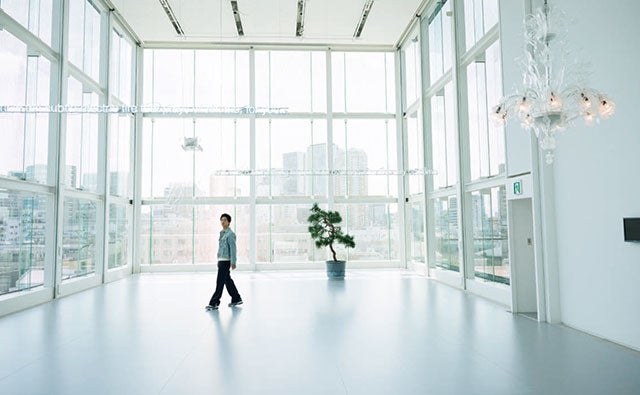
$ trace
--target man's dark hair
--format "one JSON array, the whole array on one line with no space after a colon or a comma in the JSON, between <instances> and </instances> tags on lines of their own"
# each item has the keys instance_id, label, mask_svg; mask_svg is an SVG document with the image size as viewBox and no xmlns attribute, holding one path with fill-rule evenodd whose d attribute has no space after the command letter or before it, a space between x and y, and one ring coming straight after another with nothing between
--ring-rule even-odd
<instances>
[{"instance_id":1,"label":"man's dark hair","mask_svg":"<svg viewBox=\"0 0 640 395\"><path fill-rule=\"evenodd\" d=\"M222 220L222 218L226 218L230 224L232 219L230 215L226 213L225 213L221 215L220 220Z\"/></svg>"}]
</instances>

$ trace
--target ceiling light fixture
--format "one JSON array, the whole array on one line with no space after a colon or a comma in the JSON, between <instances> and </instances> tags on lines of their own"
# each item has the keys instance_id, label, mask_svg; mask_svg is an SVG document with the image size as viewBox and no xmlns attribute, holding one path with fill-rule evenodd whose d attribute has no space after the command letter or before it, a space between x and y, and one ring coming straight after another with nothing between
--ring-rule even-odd
<instances>
[{"instance_id":1,"label":"ceiling light fixture","mask_svg":"<svg viewBox=\"0 0 640 395\"><path fill-rule=\"evenodd\" d=\"M539 9L525 20L525 43L526 51L523 63L523 87L518 91L501 99L498 105L493 108L491 117L496 125L503 125L512 115L517 115L524 129L535 133L541 148L546 152L545 159L549 165L553 162L556 145L555 134L572 125L574 120L581 117L588 126L599 118L606 119L615 113L615 104L604 94L584 85L584 72L578 67L571 68L565 58L569 52L566 48L565 41L566 29L561 29L562 21L566 19L562 14L550 18L547 0L545 0L543 9ZM574 62L573 66L581 66Z\"/></svg>"},{"instance_id":2,"label":"ceiling light fixture","mask_svg":"<svg viewBox=\"0 0 640 395\"><path fill-rule=\"evenodd\" d=\"M374 0L366 0L363 9L361 16L353 36L354 38L358 38L360 37L366 21L370 12L371 9L374 2Z\"/></svg>"},{"instance_id":3,"label":"ceiling light fixture","mask_svg":"<svg viewBox=\"0 0 640 395\"><path fill-rule=\"evenodd\" d=\"M235 21L237 32L239 36L244 36L244 32L238 8L238 3L236 0L232 0L230 1Z\"/></svg>"},{"instance_id":4,"label":"ceiling light fixture","mask_svg":"<svg viewBox=\"0 0 640 395\"><path fill-rule=\"evenodd\" d=\"M302 37L304 32L304 21L306 5L306 0L298 0L297 9L296 33L296 37Z\"/></svg>"},{"instance_id":5,"label":"ceiling light fixture","mask_svg":"<svg viewBox=\"0 0 640 395\"><path fill-rule=\"evenodd\" d=\"M168 1L169 0L159 0L159 2L163 8L170 21L174 28L176 32L179 36L184 36L185 34L173 11L173 10Z\"/></svg>"}]
</instances>

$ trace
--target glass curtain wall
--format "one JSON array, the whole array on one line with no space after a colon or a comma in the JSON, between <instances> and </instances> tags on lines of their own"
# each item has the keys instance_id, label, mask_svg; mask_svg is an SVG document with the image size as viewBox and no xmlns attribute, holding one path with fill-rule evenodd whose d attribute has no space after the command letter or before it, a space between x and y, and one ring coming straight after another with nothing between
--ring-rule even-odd
<instances>
[{"instance_id":1,"label":"glass curtain wall","mask_svg":"<svg viewBox=\"0 0 640 395\"><path fill-rule=\"evenodd\" d=\"M226 210L234 217L231 225L238 237L238 264L307 264L328 259L326 251L315 249L308 234L306 220L313 202L342 211L345 229L359 240L356 249L344 251L343 259L389 262L398 258L397 199L398 172L395 121L394 53L287 50L185 50L145 49L144 91L145 113L143 132L142 179L142 233L140 243L142 264L191 264L214 263L220 215ZM184 107L181 115L175 110ZM253 90L255 99L249 100Z\"/></svg>"},{"instance_id":2,"label":"glass curtain wall","mask_svg":"<svg viewBox=\"0 0 640 395\"><path fill-rule=\"evenodd\" d=\"M28 29L28 37L11 27L0 29L0 78L3 82L0 92L0 120L2 139L0 146L0 295L34 289L52 282L51 273L45 274L45 269L50 269L54 241L51 231L54 199L55 167L48 146L56 142L50 129L53 118L48 112L26 112L28 106L48 106L52 103L52 91L58 66L52 42L53 22L52 1L43 1L41 7L30 7L29 1L3 1L0 6L0 25L4 21L12 21ZM45 46L35 44L41 39Z\"/></svg>"},{"instance_id":3,"label":"glass curtain wall","mask_svg":"<svg viewBox=\"0 0 640 395\"><path fill-rule=\"evenodd\" d=\"M419 31L415 30L410 34L410 38L401 49L401 54L403 90L404 137L403 135L405 158L404 165L406 174L403 184L407 198L407 204L405 205L406 219L407 260L410 265L425 265L427 261L427 247L425 197L426 178L425 146L422 104L422 78L421 73L422 67L421 44Z\"/></svg>"},{"instance_id":4,"label":"glass curtain wall","mask_svg":"<svg viewBox=\"0 0 640 395\"><path fill-rule=\"evenodd\" d=\"M467 278L482 282L510 284L510 268L508 256L508 231L507 226L505 180L506 176L504 127L494 125L488 118L490 107L502 97L500 42L498 28L498 0L464 0L464 52L461 56L460 69L460 79L465 82L466 93L462 95L466 114L461 114L468 131L463 143L468 144L468 160L465 172L464 194L467 216L465 227L470 230L467 234L471 239L466 241L468 261L473 264L467 266L466 274Z\"/></svg>"},{"instance_id":5,"label":"glass curtain wall","mask_svg":"<svg viewBox=\"0 0 640 395\"><path fill-rule=\"evenodd\" d=\"M460 269L460 229L458 221L459 158L457 116L454 64L454 52L452 22L452 1L437 6L422 22L421 29L425 42L422 48L427 55L423 72L426 87L424 105L426 115L424 124L428 149L427 160L434 172L428 183L428 197L427 208L431 246L429 253L430 275L435 276L442 270L458 273Z\"/></svg>"},{"instance_id":6,"label":"glass curtain wall","mask_svg":"<svg viewBox=\"0 0 640 395\"><path fill-rule=\"evenodd\" d=\"M106 191L105 195L107 208L107 269L109 270L131 265L133 240L132 235L133 209L133 159L134 115L123 111L116 114L109 114L107 137L108 141ZM109 76L109 105L121 108L131 107L134 103L134 77L135 59L134 44L121 27L115 24L110 33Z\"/></svg>"},{"instance_id":7,"label":"glass curtain wall","mask_svg":"<svg viewBox=\"0 0 640 395\"><path fill-rule=\"evenodd\" d=\"M100 1L70 0L66 17L73 22L61 29L63 3L52 0L2 0L0 5L0 78L6 82L0 92L0 123L2 127L3 143L0 147L0 295L64 284L70 279L90 279L89 285L101 280L107 263L110 268L129 266L131 253L129 231L132 215L130 200L133 196L131 169L132 115L108 116L103 109L108 104L119 106L132 103L134 64L133 40L112 19L113 33L106 35L103 28L112 16ZM69 42L68 58L60 56L63 42ZM59 262L54 251L57 244L60 252ZM58 157L63 161L58 169Z\"/></svg>"},{"instance_id":8,"label":"glass curtain wall","mask_svg":"<svg viewBox=\"0 0 640 395\"><path fill-rule=\"evenodd\" d=\"M62 282L78 277L101 276L103 243L104 199L105 186L103 174L106 157L103 151L106 121L106 114L96 110L99 106L108 103L102 89L106 82L100 75L100 63L109 59L103 59L101 49L104 44L100 34L102 23L101 12L97 5L86 0L69 0L69 20L75 22L69 24L68 30L69 56L69 73L66 77L66 105L74 109L63 115L63 137L64 178L62 185L65 190L62 206Z\"/></svg>"},{"instance_id":9,"label":"glass curtain wall","mask_svg":"<svg viewBox=\"0 0 640 395\"><path fill-rule=\"evenodd\" d=\"M177 50L152 49L144 51L144 83L143 98L144 117L142 135L142 185L141 236L138 244L142 264L173 264L214 263L216 259L220 215L226 212L232 216L231 226L237 235L238 263L245 266L249 261L249 226L251 219L249 200L251 189L250 175L251 123L249 113L249 52L242 50Z\"/></svg>"},{"instance_id":10,"label":"glass curtain wall","mask_svg":"<svg viewBox=\"0 0 640 395\"><path fill-rule=\"evenodd\" d=\"M500 45L498 27L498 0L466 0L462 2L438 2L421 22L423 65L422 73L424 92L423 98L426 162L433 170L433 176L427 178L427 202L426 207L430 248L428 254L430 275L437 277L447 272L471 279L508 284L510 275L508 262L506 214L504 129L491 125L487 117L489 106L501 97ZM457 33L453 31L453 17L458 27Z\"/></svg>"}]
</instances>

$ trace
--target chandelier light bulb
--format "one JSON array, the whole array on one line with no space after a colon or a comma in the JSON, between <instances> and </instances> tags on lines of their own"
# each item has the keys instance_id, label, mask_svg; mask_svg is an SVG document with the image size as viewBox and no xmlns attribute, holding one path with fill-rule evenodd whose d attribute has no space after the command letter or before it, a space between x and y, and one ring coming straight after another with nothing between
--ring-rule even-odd
<instances>
[{"instance_id":1,"label":"chandelier light bulb","mask_svg":"<svg viewBox=\"0 0 640 395\"><path fill-rule=\"evenodd\" d=\"M594 116L593 112L589 111L587 111L584 116L585 124L589 126L593 124L594 120Z\"/></svg>"},{"instance_id":2,"label":"chandelier light bulb","mask_svg":"<svg viewBox=\"0 0 640 395\"><path fill-rule=\"evenodd\" d=\"M521 125L523 128L523 129L527 130L531 129L534 125L534 121L530 114L528 113L526 114L525 114L521 117L522 121Z\"/></svg>"},{"instance_id":3,"label":"chandelier light bulb","mask_svg":"<svg viewBox=\"0 0 640 395\"><path fill-rule=\"evenodd\" d=\"M507 115L508 115L503 105L499 105L494 107L490 115L492 120L495 125L500 126L504 125L505 124L507 119Z\"/></svg>"},{"instance_id":4,"label":"chandelier light bulb","mask_svg":"<svg viewBox=\"0 0 640 395\"><path fill-rule=\"evenodd\" d=\"M582 92L581 95L581 100L580 105L583 111L584 110L585 111L591 108L592 106L591 100L589 98L586 93Z\"/></svg>"},{"instance_id":5,"label":"chandelier light bulb","mask_svg":"<svg viewBox=\"0 0 640 395\"><path fill-rule=\"evenodd\" d=\"M527 97L525 96L523 96L518 106L518 110L520 114L528 114L530 109L529 101L527 101Z\"/></svg>"},{"instance_id":6,"label":"chandelier light bulb","mask_svg":"<svg viewBox=\"0 0 640 395\"><path fill-rule=\"evenodd\" d=\"M552 92L549 97L549 105L552 110L558 110L562 108L562 100L556 95Z\"/></svg>"},{"instance_id":7,"label":"chandelier light bulb","mask_svg":"<svg viewBox=\"0 0 640 395\"><path fill-rule=\"evenodd\" d=\"M615 113L615 103L603 96L599 98L600 103L599 108L600 115L603 119L607 119Z\"/></svg>"}]
</instances>

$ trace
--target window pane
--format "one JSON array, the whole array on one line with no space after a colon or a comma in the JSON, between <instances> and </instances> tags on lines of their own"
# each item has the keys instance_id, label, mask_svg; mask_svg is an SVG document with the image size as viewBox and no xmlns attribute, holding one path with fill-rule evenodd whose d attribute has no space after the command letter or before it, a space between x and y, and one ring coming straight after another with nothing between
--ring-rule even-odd
<instances>
[{"instance_id":1,"label":"window pane","mask_svg":"<svg viewBox=\"0 0 640 395\"><path fill-rule=\"evenodd\" d=\"M126 104L131 104L133 59L133 48L129 41L114 30L112 30L111 39L110 80L110 89L112 94Z\"/></svg>"},{"instance_id":2,"label":"window pane","mask_svg":"<svg viewBox=\"0 0 640 395\"><path fill-rule=\"evenodd\" d=\"M491 125L488 119L489 104L497 102L501 94L501 90L499 42L495 42L480 59L473 61L467 68L468 96L469 126L469 135L471 179L494 176L505 172L504 128Z\"/></svg>"},{"instance_id":3,"label":"window pane","mask_svg":"<svg viewBox=\"0 0 640 395\"><path fill-rule=\"evenodd\" d=\"M392 184L397 184L397 178L389 173L395 171L397 167L395 121L379 120L350 119L334 121L334 143L338 147L334 161L335 170L341 170L347 174L335 177L335 195L340 196L390 196ZM376 171L382 174L375 175Z\"/></svg>"},{"instance_id":4,"label":"window pane","mask_svg":"<svg viewBox=\"0 0 640 395\"><path fill-rule=\"evenodd\" d=\"M109 190L111 195L131 197L132 193L131 151L131 142L133 119L132 115L110 115L110 129L109 170Z\"/></svg>"},{"instance_id":5,"label":"window pane","mask_svg":"<svg viewBox=\"0 0 640 395\"><path fill-rule=\"evenodd\" d=\"M419 98L422 93L420 74L421 66L420 49L417 35L411 39L409 44L402 51L404 62L404 72L403 74L405 83L405 108L410 106Z\"/></svg>"},{"instance_id":6,"label":"window pane","mask_svg":"<svg viewBox=\"0 0 640 395\"><path fill-rule=\"evenodd\" d=\"M425 231L424 202L418 201L410 204L409 209L409 215L407 216L408 226L410 230L410 234L408 238L409 248L409 260L416 262L426 262L426 258L425 256L426 250Z\"/></svg>"},{"instance_id":7,"label":"window pane","mask_svg":"<svg viewBox=\"0 0 640 395\"><path fill-rule=\"evenodd\" d=\"M310 214L311 204L279 205L256 205L257 261L261 263L277 263L323 261L327 259L325 248L317 249L309 236L307 219Z\"/></svg>"},{"instance_id":8,"label":"window pane","mask_svg":"<svg viewBox=\"0 0 640 395\"><path fill-rule=\"evenodd\" d=\"M65 199L64 203L63 236L63 256L62 279L65 280L70 278L92 274L95 272L95 266L97 258L96 243L96 220L97 208L95 202L83 199Z\"/></svg>"},{"instance_id":9,"label":"window pane","mask_svg":"<svg viewBox=\"0 0 640 395\"><path fill-rule=\"evenodd\" d=\"M484 18L483 22L485 27L485 32L492 28L496 24L498 23L499 17L499 11L498 0L483 0L483 14Z\"/></svg>"},{"instance_id":10,"label":"window pane","mask_svg":"<svg viewBox=\"0 0 640 395\"><path fill-rule=\"evenodd\" d=\"M501 65L500 42L496 41L486 50L487 106L492 106L499 101L502 96L502 76ZM494 175L505 172L505 149L504 126L498 126L493 122L488 122L488 129L490 174ZM487 115L490 108L486 108Z\"/></svg>"},{"instance_id":11,"label":"window pane","mask_svg":"<svg viewBox=\"0 0 640 395\"><path fill-rule=\"evenodd\" d=\"M132 45L123 37L121 39L120 50L119 81L119 98L126 104L132 104L132 99L133 83L132 79L134 63L133 60L134 54Z\"/></svg>"},{"instance_id":12,"label":"window pane","mask_svg":"<svg viewBox=\"0 0 640 395\"><path fill-rule=\"evenodd\" d=\"M395 59L395 53L385 53L386 71L386 108L384 112L396 114L396 92Z\"/></svg>"},{"instance_id":13,"label":"window pane","mask_svg":"<svg viewBox=\"0 0 640 395\"><path fill-rule=\"evenodd\" d=\"M152 50L152 80L148 87L151 91L151 103L144 103L162 106L192 106L194 102L194 51L190 50L175 50Z\"/></svg>"},{"instance_id":14,"label":"window pane","mask_svg":"<svg viewBox=\"0 0 640 395\"><path fill-rule=\"evenodd\" d=\"M315 248L308 232L308 225L307 220L310 211L311 205L271 205L271 218L272 224L271 228L272 262L278 263L291 262L309 262L315 259L314 252Z\"/></svg>"},{"instance_id":15,"label":"window pane","mask_svg":"<svg viewBox=\"0 0 640 395\"><path fill-rule=\"evenodd\" d=\"M311 112L327 112L327 92L326 69L326 52L315 52L311 52L312 60L311 68L312 88L312 95Z\"/></svg>"},{"instance_id":16,"label":"window pane","mask_svg":"<svg viewBox=\"0 0 640 395\"><path fill-rule=\"evenodd\" d=\"M193 233L195 210L194 206L183 204L159 204L141 207L141 234L140 239L141 263L146 264L191 264L193 260L193 248L194 244Z\"/></svg>"},{"instance_id":17,"label":"window pane","mask_svg":"<svg viewBox=\"0 0 640 395\"><path fill-rule=\"evenodd\" d=\"M443 75L444 64L443 66L443 51L442 47L443 43L442 18L442 12L440 12L428 26L429 48L429 59L430 79L431 85Z\"/></svg>"},{"instance_id":18,"label":"window pane","mask_svg":"<svg viewBox=\"0 0 640 395\"><path fill-rule=\"evenodd\" d=\"M345 69L345 61L346 53L342 52L332 52L332 108L333 112L346 112L345 104L346 100L346 92Z\"/></svg>"},{"instance_id":19,"label":"window pane","mask_svg":"<svg viewBox=\"0 0 640 395\"><path fill-rule=\"evenodd\" d=\"M311 64L311 52L291 51L256 51L256 106L261 107L280 107L287 108L291 112L311 112ZM321 70L314 70L313 74L323 79L325 72L323 67Z\"/></svg>"},{"instance_id":20,"label":"window pane","mask_svg":"<svg viewBox=\"0 0 640 395\"><path fill-rule=\"evenodd\" d=\"M270 169L275 170L284 171L283 170L296 172L309 170L305 158L305 154L312 144L312 139L311 124L309 120L278 120L271 120L271 142L270 146L271 154L271 158ZM303 195L305 191L304 185L300 178L294 178L296 182L292 182L290 176L284 175L271 176L271 192L272 196L284 196Z\"/></svg>"},{"instance_id":21,"label":"window pane","mask_svg":"<svg viewBox=\"0 0 640 395\"><path fill-rule=\"evenodd\" d=\"M345 54L346 70L345 74L346 98L346 112L386 112L387 94L394 94L393 91L390 92L387 87L386 70L387 65L384 53L354 53L350 52Z\"/></svg>"},{"instance_id":22,"label":"window pane","mask_svg":"<svg viewBox=\"0 0 640 395\"><path fill-rule=\"evenodd\" d=\"M3 126L2 137L3 144L0 145L0 175L8 176L39 183L46 183L48 175L47 168L49 128L49 113L0 113L0 122ZM27 47L18 40L6 32L0 30L0 78L6 82L0 92L0 105L18 106L31 105L48 105L50 96L50 62L43 57L36 54L27 54Z\"/></svg>"},{"instance_id":23,"label":"window pane","mask_svg":"<svg viewBox=\"0 0 640 395\"><path fill-rule=\"evenodd\" d=\"M36 287L44 283L44 273L46 257L45 245L46 237L46 215L50 197L43 195L4 189L0 189L0 295Z\"/></svg>"},{"instance_id":24,"label":"window pane","mask_svg":"<svg viewBox=\"0 0 640 395\"><path fill-rule=\"evenodd\" d=\"M408 157L407 162L407 170L409 173L408 179L409 183L409 190L412 195L424 193L424 175L419 172L424 170L424 150L422 129L419 122L419 117L417 112L410 114L407 118L407 153ZM411 174L411 172L415 172L418 174Z\"/></svg>"},{"instance_id":25,"label":"window pane","mask_svg":"<svg viewBox=\"0 0 640 395\"><path fill-rule=\"evenodd\" d=\"M468 90L469 128L471 180L489 176L489 155L488 132L488 116L486 94L485 63L479 61L470 64L467 68Z\"/></svg>"},{"instance_id":26,"label":"window pane","mask_svg":"<svg viewBox=\"0 0 640 395\"><path fill-rule=\"evenodd\" d=\"M51 47L52 19L52 12L53 0L41 0L37 1L19 0L2 0L0 3L0 8L19 23L37 36Z\"/></svg>"},{"instance_id":27,"label":"window pane","mask_svg":"<svg viewBox=\"0 0 640 395\"><path fill-rule=\"evenodd\" d=\"M444 90L441 90L431 97L431 111L432 167L438 173L433 175L433 188L438 189L447 186L447 163L446 128L444 112L445 110L445 103Z\"/></svg>"},{"instance_id":28,"label":"window pane","mask_svg":"<svg viewBox=\"0 0 640 395\"><path fill-rule=\"evenodd\" d=\"M447 185L453 186L458 182L458 156L457 135L456 118L454 110L456 103L456 92L454 91L453 84L450 83L445 86L445 104L444 113L446 133L446 147L447 159L446 163L447 169Z\"/></svg>"},{"instance_id":29,"label":"window pane","mask_svg":"<svg viewBox=\"0 0 640 395\"><path fill-rule=\"evenodd\" d=\"M506 207L506 193L504 185L471 193L474 248L474 267L475 277L495 282L510 284L510 267L508 257L508 241Z\"/></svg>"},{"instance_id":30,"label":"window pane","mask_svg":"<svg viewBox=\"0 0 640 395\"><path fill-rule=\"evenodd\" d=\"M108 251L108 268L111 269L127 265L129 257L129 239L130 235L129 224L129 218L128 214L131 210L130 206L111 204L109 208L109 228Z\"/></svg>"},{"instance_id":31,"label":"window pane","mask_svg":"<svg viewBox=\"0 0 640 395\"><path fill-rule=\"evenodd\" d=\"M465 0L464 3L465 25L465 33L466 49L468 50L484 36L491 28L497 24L499 15L498 8L498 0Z\"/></svg>"},{"instance_id":32,"label":"window pane","mask_svg":"<svg viewBox=\"0 0 640 395\"><path fill-rule=\"evenodd\" d=\"M23 26L28 27L29 15L29 1L21 0L3 0L0 4L0 8Z\"/></svg>"},{"instance_id":33,"label":"window pane","mask_svg":"<svg viewBox=\"0 0 640 395\"><path fill-rule=\"evenodd\" d=\"M249 190L250 184L249 175L233 175L240 171L250 170L249 151L249 119L236 120L230 119L197 119L196 124L196 136L203 151L194 151L195 159L195 179L197 196L249 196Z\"/></svg>"},{"instance_id":34,"label":"window pane","mask_svg":"<svg viewBox=\"0 0 640 395\"><path fill-rule=\"evenodd\" d=\"M353 237L356 244L355 248L346 249L343 245L335 243L334 247L336 251L338 260L360 261L387 261L397 258L397 247L399 240L397 217L397 204L370 203L368 204L342 204L336 205L336 210L340 213L343 220L342 225L343 231ZM328 256L333 259L331 255Z\"/></svg>"},{"instance_id":35,"label":"window pane","mask_svg":"<svg viewBox=\"0 0 640 395\"><path fill-rule=\"evenodd\" d=\"M26 89L27 63L27 46L5 31L0 31L0 76L3 82L3 87L0 91L0 102L4 105L25 105L24 100ZM22 154L24 150L24 134L25 118L24 114L0 113L0 120L3 126L3 144L0 144L0 175L7 176L14 172L23 172Z\"/></svg>"},{"instance_id":36,"label":"window pane","mask_svg":"<svg viewBox=\"0 0 640 395\"><path fill-rule=\"evenodd\" d=\"M196 70L195 85L195 105L207 107L240 107L248 105L249 60L248 51L230 51L196 50L195 55L195 66Z\"/></svg>"},{"instance_id":37,"label":"window pane","mask_svg":"<svg viewBox=\"0 0 640 395\"><path fill-rule=\"evenodd\" d=\"M327 157L328 153L327 134L327 123L323 120L314 120L312 125L313 129L313 138L312 145L307 148L305 154L305 162L307 167L313 175L310 179L306 177L305 184L305 194L315 196L327 196L328 192L328 186L329 176L316 174L326 174L329 169L328 161ZM337 146L332 144L334 161L337 154ZM309 181L311 184L309 188Z\"/></svg>"},{"instance_id":38,"label":"window pane","mask_svg":"<svg viewBox=\"0 0 640 395\"><path fill-rule=\"evenodd\" d=\"M434 243L434 252L435 258L431 265L448 270L459 271L458 238L458 225L457 200L456 196L438 198L433 200Z\"/></svg>"},{"instance_id":39,"label":"window pane","mask_svg":"<svg viewBox=\"0 0 640 395\"><path fill-rule=\"evenodd\" d=\"M431 112L432 154L433 167L438 173L433 175L434 189L442 188L455 185L457 181L457 157L456 134L454 108L455 98L455 94L453 91L453 84L449 83L440 91L435 94L431 99Z\"/></svg>"},{"instance_id":40,"label":"window pane","mask_svg":"<svg viewBox=\"0 0 640 395\"><path fill-rule=\"evenodd\" d=\"M99 115L94 113L68 113L67 118L66 153L66 175L65 182L68 188L73 188L94 191L98 191L98 125ZM71 77L68 77L68 103L72 106L98 106L98 95L91 92L84 92L81 84Z\"/></svg>"},{"instance_id":41,"label":"window pane","mask_svg":"<svg viewBox=\"0 0 640 395\"><path fill-rule=\"evenodd\" d=\"M83 58L84 56L83 71L93 78L95 81L99 81L100 51L100 14L97 9L93 7L90 3L85 3L84 50Z\"/></svg>"},{"instance_id":42,"label":"window pane","mask_svg":"<svg viewBox=\"0 0 640 395\"><path fill-rule=\"evenodd\" d=\"M268 205L257 205L255 211L256 209L256 259L257 263L270 263L272 260L271 226L271 207Z\"/></svg>"},{"instance_id":43,"label":"window pane","mask_svg":"<svg viewBox=\"0 0 640 395\"><path fill-rule=\"evenodd\" d=\"M437 81L441 76L451 68L452 56L452 28L451 23L452 17L447 15L451 10L451 1L444 3L441 9L428 26L428 32L430 83L432 84Z\"/></svg>"},{"instance_id":44,"label":"window pane","mask_svg":"<svg viewBox=\"0 0 640 395\"><path fill-rule=\"evenodd\" d=\"M69 21L73 21L73 23L69 23L68 55L69 61L79 68L83 69L84 37L84 16L85 0L69 0Z\"/></svg>"},{"instance_id":45,"label":"window pane","mask_svg":"<svg viewBox=\"0 0 640 395\"><path fill-rule=\"evenodd\" d=\"M120 94L120 86L119 82L120 78L120 52L121 38L119 34L114 30L112 30L111 35L111 43L110 66L110 79L109 83L110 87L110 93L118 98Z\"/></svg>"},{"instance_id":46,"label":"window pane","mask_svg":"<svg viewBox=\"0 0 640 395\"><path fill-rule=\"evenodd\" d=\"M99 81L100 51L100 31L101 27L100 14L98 10L86 0L70 0L69 20L73 22L69 24L69 60L75 65L96 81Z\"/></svg>"},{"instance_id":47,"label":"window pane","mask_svg":"<svg viewBox=\"0 0 640 395\"><path fill-rule=\"evenodd\" d=\"M193 189L194 155L201 155L205 151L192 150L188 144L190 138L194 137L194 125L191 119L175 119L161 118L145 123L143 133L143 147L147 147L143 154L143 162L142 166L143 176L143 191L150 193L152 197L161 197L166 198L173 202L177 202L184 198L190 198L195 195ZM204 191L198 190L197 194L202 195ZM207 147L208 150L214 147Z\"/></svg>"},{"instance_id":48,"label":"window pane","mask_svg":"<svg viewBox=\"0 0 640 395\"><path fill-rule=\"evenodd\" d=\"M321 176L311 175L315 172L326 170L326 120L290 119L276 119L272 120L256 120L256 168L261 171L268 170L272 172L271 176L258 176L256 180L257 196L287 196L316 195L326 195L326 187ZM271 147L268 151L263 148L267 146Z\"/></svg>"}]
</instances>

